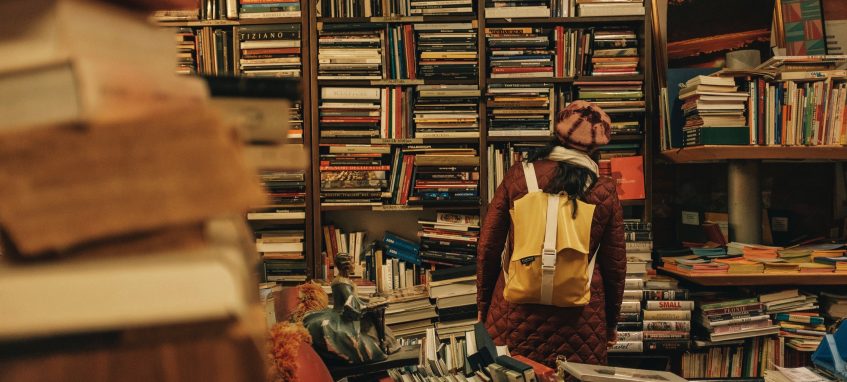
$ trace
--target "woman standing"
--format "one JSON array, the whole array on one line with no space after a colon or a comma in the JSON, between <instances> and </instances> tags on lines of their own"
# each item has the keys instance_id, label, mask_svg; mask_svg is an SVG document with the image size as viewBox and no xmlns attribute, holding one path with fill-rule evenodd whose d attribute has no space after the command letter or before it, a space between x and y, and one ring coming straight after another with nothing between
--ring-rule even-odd
<instances>
[{"instance_id":1,"label":"woman standing","mask_svg":"<svg viewBox=\"0 0 847 382\"><path fill-rule=\"evenodd\" d=\"M507 345L513 354L519 354L554 367L557 355L565 356L569 361L604 365L607 361L607 347L616 341L616 329L624 287L626 270L625 244L621 209L614 179L598 176L598 165L587 155L610 140L610 118L600 108L584 101L575 101L559 114L555 131L555 141L529 158L537 178L537 188L549 194L563 194L570 202L565 208L578 207L577 200L594 206L590 230L589 255L597 256L590 282L590 298L587 305L575 307L531 304L511 304L504 297L504 281L501 262L501 256L507 240L514 249L514 234L510 214L515 202L529 193L523 166L519 163L510 168L495 193L484 220L478 248L478 262L477 281L480 317L497 345ZM507 250L505 264L511 256L511 250Z\"/></svg>"}]
</instances>

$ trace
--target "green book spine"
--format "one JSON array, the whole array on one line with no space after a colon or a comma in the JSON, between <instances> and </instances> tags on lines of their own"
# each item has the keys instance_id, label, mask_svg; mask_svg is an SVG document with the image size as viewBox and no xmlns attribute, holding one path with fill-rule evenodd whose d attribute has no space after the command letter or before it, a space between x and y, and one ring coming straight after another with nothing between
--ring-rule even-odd
<instances>
[{"instance_id":1,"label":"green book spine","mask_svg":"<svg viewBox=\"0 0 847 382\"><path fill-rule=\"evenodd\" d=\"M700 308L702 310L708 310L724 308L741 305L753 304L758 302L758 298L754 297L735 300L723 301L705 304L701 305Z\"/></svg>"},{"instance_id":2,"label":"green book spine","mask_svg":"<svg viewBox=\"0 0 847 382\"><path fill-rule=\"evenodd\" d=\"M708 128L701 128L685 132L684 140L685 146L708 145L742 145L749 144L749 131L748 127L712 127Z\"/></svg>"}]
</instances>

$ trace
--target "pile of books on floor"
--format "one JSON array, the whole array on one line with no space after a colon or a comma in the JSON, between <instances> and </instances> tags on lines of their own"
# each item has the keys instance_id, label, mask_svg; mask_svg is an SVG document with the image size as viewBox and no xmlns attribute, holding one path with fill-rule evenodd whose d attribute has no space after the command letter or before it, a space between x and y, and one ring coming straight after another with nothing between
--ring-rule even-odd
<instances>
[{"instance_id":1,"label":"pile of books on floor","mask_svg":"<svg viewBox=\"0 0 847 382\"><path fill-rule=\"evenodd\" d=\"M181 27L177 29L176 37L177 41L177 73L182 74L191 74L195 73L197 68L195 35L193 29L188 27Z\"/></svg>"},{"instance_id":2,"label":"pile of books on floor","mask_svg":"<svg viewBox=\"0 0 847 382\"><path fill-rule=\"evenodd\" d=\"M645 14L645 8L642 0L570 0L578 3L578 15L581 17L604 16L636 16Z\"/></svg>"},{"instance_id":3,"label":"pile of books on floor","mask_svg":"<svg viewBox=\"0 0 847 382\"><path fill-rule=\"evenodd\" d=\"M304 256L304 230L256 230L256 249L261 255L265 281L292 284L306 282L306 266Z\"/></svg>"},{"instance_id":4,"label":"pile of books on floor","mask_svg":"<svg viewBox=\"0 0 847 382\"><path fill-rule=\"evenodd\" d=\"M435 308L430 301L425 286L416 286L411 288L401 289L392 291L387 295L389 304L385 312L385 320L388 327L395 336L401 338L410 338L423 336L427 330L433 328L432 319L437 316Z\"/></svg>"},{"instance_id":5,"label":"pile of books on floor","mask_svg":"<svg viewBox=\"0 0 847 382\"><path fill-rule=\"evenodd\" d=\"M488 45L488 56L491 78L554 78L554 60L556 52L555 45L552 35L553 29L536 27L502 27L498 28L484 28Z\"/></svg>"},{"instance_id":6,"label":"pile of books on floor","mask_svg":"<svg viewBox=\"0 0 847 382\"><path fill-rule=\"evenodd\" d=\"M387 47L388 51L387 58L388 79L417 79L416 64L417 59L416 54L415 37L412 24L403 24L405 25L389 26L387 30Z\"/></svg>"},{"instance_id":7,"label":"pile of books on floor","mask_svg":"<svg viewBox=\"0 0 847 382\"><path fill-rule=\"evenodd\" d=\"M382 16L382 2L377 0L352 0L348 1L338 0L328 0L318 3L318 16L325 17L371 17Z\"/></svg>"},{"instance_id":8,"label":"pile of books on floor","mask_svg":"<svg viewBox=\"0 0 847 382\"><path fill-rule=\"evenodd\" d=\"M723 380L730 378L745 378L745 380L760 380L765 371L789 362L785 359L787 354L783 352L783 347L778 337L755 337L742 340L731 340L714 343L707 341L694 341L698 349L685 352L682 356L682 377L689 379L701 379L705 378Z\"/></svg>"},{"instance_id":9,"label":"pile of books on floor","mask_svg":"<svg viewBox=\"0 0 847 382\"><path fill-rule=\"evenodd\" d=\"M321 147L326 151L320 154L322 164L320 170L321 194L321 202L323 206L340 205L370 205L381 205L383 193L388 187L386 175L389 169L388 165L383 164L390 147L378 145L325 145Z\"/></svg>"},{"instance_id":10,"label":"pile of books on floor","mask_svg":"<svg viewBox=\"0 0 847 382\"><path fill-rule=\"evenodd\" d=\"M639 71L639 61L637 36L633 29L602 29L597 31L591 30L584 34L591 44L591 51L586 53L588 61L583 69L588 69L583 71L585 75L600 76L637 75Z\"/></svg>"},{"instance_id":11,"label":"pile of books on floor","mask_svg":"<svg viewBox=\"0 0 847 382\"><path fill-rule=\"evenodd\" d=\"M738 91L734 78L698 76L687 81L685 88L680 90L679 99L683 101L683 110L685 118L685 123L683 129L685 146L692 146L708 144L748 144L750 139L745 116L745 106L749 97L748 93Z\"/></svg>"},{"instance_id":12,"label":"pile of books on floor","mask_svg":"<svg viewBox=\"0 0 847 382\"><path fill-rule=\"evenodd\" d=\"M447 339L438 337L433 329L428 330L421 343L421 352L418 365L388 370L388 379L396 382L416 380L472 381L476 382L493 381L535 381L550 382L555 380L555 370L521 356L510 356L506 346L495 346L492 339L482 324L478 323L468 330L462 338L451 337Z\"/></svg>"},{"instance_id":13,"label":"pile of books on floor","mask_svg":"<svg viewBox=\"0 0 847 382\"><path fill-rule=\"evenodd\" d=\"M409 14L415 16L470 15L475 13L475 7L474 0L411 0L409 6Z\"/></svg>"},{"instance_id":14,"label":"pile of books on floor","mask_svg":"<svg viewBox=\"0 0 847 382\"><path fill-rule=\"evenodd\" d=\"M318 80L345 79L378 80L383 78L383 68L382 49L384 37L384 31L376 29L345 28L342 23L337 27L331 27L331 24L324 24L323 28L319 30L318 45Z\"/></svg>"},{"instance_id":15,"label":"pile of books on floor","mask_svg":"<svg viewBox=\"0 0 847 382\"><path fill-rule=\"evenodd\" d=\"M356 88L346 87L323 87L320 92L319 119L320 134L323 138L346 137L379 137L383 126L381 107L386 106L383 97L383 91L379 88L360 87Z\"/></svg>"},{"instance_id":16,"label":"pile of books on floor","mask_svg":"<svg viewBox=\"0 0 847 382\"><path fill-rule=\"evenodd\" d=\"M459 266L472 264L476 262L477 243L479 238L480 220L478 215L468 215L444 212L437 212L435 220L417 220L421 227L419 232L420 240L420 258L422 262L435 265L450 266Z\"/></svg>"},{"instance_id":17,"label":"pile of books on floor","mask_svg":"<svg viewBox=\"0 0 847 382\"><path fill-rule=\"evenodd\" d=\"M240 4L238 16L241 19L283 18L297 18L301 17L300 0L237 0ZM299 29L300 24L292 24ZM236 0L227 0L229 2L235 2Z\"/></svg>"},{"instance_id":18,"label":"pile of books on floor","mask_svg":"<svg viewBox=\"0 0 847 382\"><path fill-rule=\"evenodd\" d=\"M642 307L642 301L645 295L644 290L644 284L652 270L651 263L652 241L651 224L635 219L624 221L626 243L627 271L624 294L624 301L619 319L618 334L619 332L618 343L608 350L613 353L620 352L630 353L643 351L644 347Z\"/></svg>"},{"instance_id":19,"label":"pile of books on floor","mask_svg":"<svg viewBox=\"0 0 847 382\"><path fill-rule=\"evenodd\" d=\"M434 299L438 315L437 333L441 338L445 338L449 335L461 336L460 329L466 329L470 321L476 322L477 313L476 264L438 270L430 272L430 297Z\"/></svg>"},{"instance_id":20,"label":"pile of books on floor","mask_svg":"<svg viewBox=\"0 0 847 382\"><path fill-rule=\"evenodd\" d=\"M472 22L466 23L451 23L415 24L414 29L417 35L418 63L418 78L426 80L478 80L477 30Z\"/></svg>"},{"instance_id":21,"label":"pile of books on floor","mask_svg":"<svg viewBox=\"0 0 847 382\"><path fill-rule=\"evenodd\" d=\"M608 113L620 114L641 112L645 110L645 105L642 81L619 81L585 82L578 82L573 83L577 88L577 99L589 101L600 107ZM639 122L633 117L625 118L621 121L617 121L618 118L613 118L612 134L640 134Z\"/></svg>"},{"instance_id":22,"label":"pile of books on floor","mask_svg":"<svg viewBox=\"0 0 847 382\"><path fill-rule=\"evenodd\" d=\"M710 341L717 342L778 334L779 326L773 325L765 310L765 305L755 297L750 297L697 302L697 316L698 322L708 335Z\"/></svg>"},{"instance_id":23,"label":"pile of books on floor","mask_svg":"<svg viewBox=\"0 0 847 382\"><path fill-rule=\"evenodd\" d=\"M644 294L643 327L644 347L645 351L680 351L689 349L691 334L691 318L695 303L690 298L689 291L679 287L675 280L662 277L656 277L646 280Z\"/></svg>"},{"instance_id":24,"label":"pile of books on floor","mask_svg":"<svg viewBox=\"0 0 847 382\"><path fill-rule=\"evenodd\" d=\"M488 111L488 122L489 136L551 136L554 122L554 100L553 85L548 83L540 83L538 84L489 84L486 92Z\"/></svg>"},{"instance_id":25,"label":"pile of books on floor","mask_svg":"<svg viewBox=\"0 0 847 382\"><path fill-rule=\"evenodd\" d=\"M764 306L765 311L779 327L779 335L785 339L785 346L800 351L812 351L816 350L826 332L824 324L824 319L819 313L819 307L817 301L817 296L800 293L798 289L790 289L777 292L759 295L759 300Z\"/></svg>"},{"instance_id":26,"label":"pile of books on floor","mask_svg":"<svg viewBox=\"0 0 847 382\"><path fill-rule=\"evenodd\" d=\"M475 148L451 147L433 148L424 146L413 157L415 174L408 198L408 204L437 206L448 205L475 205L479 203L479 179L466 180L454 176L457 167L464 168L479 168L479 158Z\"/></svg>"},{"instance_id":27,"label":"pile of books on floor","mask_svg":"<svg viewBox=\"0 0 847 382\"><path fill-rule=\"evenodd\" d=\"M550 0L541 0L523 1L518 3L506 0L485 0L485 17L490 18L539 17L550 17L551 13Z\"/></svg>"},{"instance_id":28,"label":"pile of books on floor","mask_svg":"<svg viewBox=\"0 0 847 382\"><path fill-rule=\"evenodd\" d=\"M479 118L478 103L480 92L478 85L420 85L415 88L417 95L414 106L414 137L419 138L471 138L479 136Z\"/></svg>"},{"instance_id":29,"label":"pile of books on floor","mask_svg":"<svg viewBox=\"0 0 847 382\"><path fill-rule=\"evenodd\" d=\"M488 159L487 163L488 167L488 192L489 202L493 197L496 189L505 177L505 173L516 163L528 160L529 155L534 151L543 147L545 143L504 143L502 144L495 144L489 145L487 151Z\"/></svg>"},{"instance_id":30,"label":"pile of books on floor","mask_svg":"<svg viewBox=\"0 0 847 382\"><path fill-rule=\"evenodd\" d=\"M246 76L293 77L297 78L301 77L301 32L299 24L274 24L272 25L248 25L242 26L238 29L241 53L239 61L240 73Z\"/></svg>"}]
</instances>

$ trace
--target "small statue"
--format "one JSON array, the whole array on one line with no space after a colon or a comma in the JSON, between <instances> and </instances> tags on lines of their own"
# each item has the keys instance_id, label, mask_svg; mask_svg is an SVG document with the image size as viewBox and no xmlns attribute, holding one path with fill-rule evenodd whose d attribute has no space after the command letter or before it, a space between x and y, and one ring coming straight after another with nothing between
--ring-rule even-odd
<instances>
[{"instance_id":1,"label":"small statue","mask_svg":"<svg viewBox=\"0 0 847 382\"><path fill-rule=\"evenodd\" d=\"M345 253L340 253L336 256L335 263L340 275L334 279L331 285L333 308L310 313L304 317L304 324L313 338L313 347L325 361L339 361L349 364L360 364L380 361L388 358L383 346L385 338L384 313L388 302L382 301L367 306L355 293L355 285L348 279L353 267L350 256Z\"/></svg>"}]
</instances>

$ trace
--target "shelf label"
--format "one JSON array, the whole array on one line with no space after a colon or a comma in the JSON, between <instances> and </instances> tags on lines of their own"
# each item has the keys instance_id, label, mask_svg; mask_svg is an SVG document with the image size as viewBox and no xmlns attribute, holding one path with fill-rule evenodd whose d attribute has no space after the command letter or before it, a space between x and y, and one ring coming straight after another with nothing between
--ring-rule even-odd
<instances>
[{"instance_id":1,"label":"shelf label","mask_svg":"<svg viewBox=\"0 0 847 382\"><path fill-rule=\"evenodd\" d=\"M682 211L682 224L687 225L693 225L698 226L700 225L699 218L699 212Z\"/></svg>"},{"instance_id":2,"label":"shelf label","mask_svg":"<svg viewBox=\"0 0 847 382\"><path fill-rule=\"evenodd\" d=\"M373 206L372 209L374 211L422 211L424 206L419 206L397 205L382 205L380 206Z\"/></svg>"},{"instance_id":3,"label":"shelf label","mask_svg":"<svg viewBox=\"0 0 847 382\"><path fill-rule=\"evenodd\" d=\"M384 80L373 80L369 83L372 85L385 85L389 86L396 85L424 85L424 80L400 79L386 79Z\"/></svg>"},{"instance_id":4,"label":"shelf label","mask_svg":"<svg viewBox=\"0 0 847 382\"><path fill-rule=\"evenodd\" d=\"M392 144L396 145L419 144L423 144L423 139L419 138L387 138L389 139L383 138L371 138L371 144Z\"/></svg>"},{"instance_id":5,"label":"shelf label","mask_svg":"<svg viewBox=\"0 0 847 382\"><path fill-rule=\"evenodd\" d=\"M394 16L376 17L371 17L371 22L423 22L424 20L422 16L398 16Z\"/></svg>"}]
</instances>

